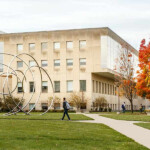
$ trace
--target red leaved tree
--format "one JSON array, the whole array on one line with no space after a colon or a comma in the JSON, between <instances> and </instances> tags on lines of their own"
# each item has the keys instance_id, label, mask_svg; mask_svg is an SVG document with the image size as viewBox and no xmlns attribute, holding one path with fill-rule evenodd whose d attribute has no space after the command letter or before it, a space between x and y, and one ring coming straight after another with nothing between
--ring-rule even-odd
<instances>
[{"instance_id":1,"label":"red leaved tree","mask_svg":"<svg viewBox=\"0 0 150 150\"><path fill-rule=\"evenodd\" d=\"M142 97L147 97L145 98L150 99L150 44L149 42L146 46L145 40L144 38L141 42L139 53L139 66L140 70L136 72L138 73L137 80L137 84L136 86L137 90L137 94Z\"/></svg>"},{"instance_id":2,"label":"red leaved tree","mask_svg":"<svg viewBox=\"0 0 150 150\"><path fill-rule=\"evenodd\" d=\"M122 95L129 100L131 105L131 110L133 114L133 101L136 95L136 90L135 85L136 87L135 79L134 75L135 75L134 61L133 52L132 50L128 50L130 49L126 46L122 45L122 48L121 46L119 56L116 60L116 65L114 70L116 70L115 78L115 82L120 90L118 91L122 91Z\"/></svg>"}]
</instances>

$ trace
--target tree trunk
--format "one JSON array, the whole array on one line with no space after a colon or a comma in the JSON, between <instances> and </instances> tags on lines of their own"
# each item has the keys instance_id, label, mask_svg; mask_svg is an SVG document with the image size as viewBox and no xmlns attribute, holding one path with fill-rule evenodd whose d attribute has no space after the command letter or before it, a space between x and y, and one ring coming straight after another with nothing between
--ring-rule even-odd
<instances>
[{"instance_id":1,"label":"tree trunk","mask_svg":"<svg viewBox=\"0 0 150 150\"><path fill-rule=\"evenodd\" d=\"M134 101L130 100L131 106L131 111L133 114L133 102Z\"/></svg>"}]
</instances>

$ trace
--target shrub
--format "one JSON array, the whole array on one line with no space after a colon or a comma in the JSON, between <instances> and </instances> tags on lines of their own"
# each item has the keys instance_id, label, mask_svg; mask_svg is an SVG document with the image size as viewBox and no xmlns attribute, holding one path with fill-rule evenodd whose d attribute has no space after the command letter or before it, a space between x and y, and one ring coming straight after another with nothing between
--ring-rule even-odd
<instances>
[{"instance_id":1,"label":"shrub","mask_svg":"<svg viewBox=\"0 0 150 150\"><path fill-rule=\"evenodd\" d=\"M106 108L105 107L103 111L106 112L109 110Z\"/></svg>"},{"instance_id":2,"label":"shrub","mask_svg":"<svg viewBox=\"0 0 150 150\"><path fill-rule=\"evenodd\" d=\"M74 104L72 105L78 109L86 109L86 104L88 99L85 97L83 92L73 92L72 94L71 92L69 99L69 103Z\"/></svg>"},{"instance_id":3,"label":"shrub","mask_svg":"<svg viewBox=\"0 0 150 150\"><path fill-rule=\"evenodd\" d=\"M54 99L53 104L51 108L56 109L56 108L55 104L58 103L56 104L60 104L61 100L59 97L55 96ZM48 97L48 105L52 102L53 98L54 97Z\"/></svg>"},{"instance_id":4,"label":"shrub","mask_svg":"<svg viewBox=\"0 0 150 150\"><path fill-rule=\"evenodd\" d=\"M2 98L0 98L0 105L1 111L9 111L15 108L16 108L15 111L22 107L24 100L23 98L23 100L20 98L8 96L4 99ZM16 106L17 104L18 106L19 107Z\"/></svg>"},{"instance_id":5,"label":"shrub","mask_svg":"<svg viewBox=\"0 0 150 150\"><path fill-rule=\"evenodd\" d=\"M106 106L107 108L107 100L103 97L100 97L96 98L93 104L93 108L94 106L96 111L96 109L99 110L100 112L104 111L108 111L107 110ZM105 109L106 107L106 110Z\"/></svg>"},{"instance_id":6,"label":"shrub","mask_svg":"<svg viewBox=\"0 0 150 150\"><path fill-rule=\"evenodd\" d=\"M108 110L110 112L113 110L109 107Z\"/></svg>"}]
</instances>

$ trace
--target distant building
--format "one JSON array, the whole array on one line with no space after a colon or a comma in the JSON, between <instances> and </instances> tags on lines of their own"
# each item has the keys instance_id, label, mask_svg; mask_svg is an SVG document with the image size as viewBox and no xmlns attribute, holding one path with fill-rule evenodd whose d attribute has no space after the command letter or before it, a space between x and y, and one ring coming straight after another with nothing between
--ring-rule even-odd
<instances>
[{"instance_id":1,"label":"distant building","mask_svg":"<svg viewBox=\"0 0 150 150\"><path fill-rule=\"evenodd\" d=\"M62 97L68 97L74 91L80 92L82 91L89 99L85 105L87 110L90 110L96 97L101 96L105 97L108 102L108 107L111 107L114 111L118 109L118 97L115 92L117 88L114 83L114 73L113 68L115 64L114 59L118 56L119 47L121 47L121 43L126 43L129 48L133 50L133 56L137 61L138 55L138 51L136 50L130 45L110 29L106 27L106 28L79 29L67 30L48 31L36 32L22 33L0 34L0 51L16 55L22 53L27 53L33 56L42 67L46 69L51 78L54 85L55 95L61 99L61 103L54 103L58 109L62 108ZM34 73L36 81L34 83L30 72L27 73L27 77L25 95L24 99L26 100L25 103L27 103L33 91L33 87L35 86L35 93L33 99L30 103L25 109L31 109L33 106L40 90L42 89L42 94L40 99L35 109L40 110L44 107L48 105L48 97L52 97L52 89L49 82L47 77L43 74L43 80L41 84L39 76L36 69L31 69ZM26 66L20 59L15 59L13 62L11 67L14 69L18 69L24 71L28 68ZM141 103L146 106L150 105L149 101L144 101L138 97L134 102L134 109L138 109ZM22 85L18 80L17 89L15 92L15 96L22 96ZM29 66L33 66L36 63L30 58L25 56L21 57ZM127 110L131 108L129 101L122 97L121 96L120 106L121 108L121 103L126 102L126 108ZM4 64L8 64L12 57L5 55L2 60ZM14 89L16 85L17 81L16 77L12 75L12 89ZM4 73L6 70L4 67ZM138 64L137 62L135 66Z\"/></svg>"},{"instance_id":2,"label":"distant building","mask_svg":"<svg viewBox=\"0 0 150 150\"><path fill-rule=\"evenodd\" d=\"M5 34L5 32L1 31L0 30L0 34Z\"/></svg>"}]
</instances>

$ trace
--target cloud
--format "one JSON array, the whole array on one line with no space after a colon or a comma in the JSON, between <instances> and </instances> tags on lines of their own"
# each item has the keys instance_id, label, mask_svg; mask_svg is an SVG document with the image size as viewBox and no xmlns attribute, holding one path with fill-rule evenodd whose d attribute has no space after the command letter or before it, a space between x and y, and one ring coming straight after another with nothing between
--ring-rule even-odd
<instances>
[{"instance_id":1,"label":"cloud","mask_svg":"<svg viewBox=\"0 0 150 150\"><path fill-rule=\"evenodd\" d=\"M30 31L47 30L62 29L81 28L100 27L104 27L108 26L124 39L131 44L136 48L138 48L141 39L145 37L148 38L150 30L150 10L149 8L150 4L150 0L142 0L144 1L138 0L134 1L124 0L64 0L66 1L58 0L38 0L34 1L28 0L12 0L14 1L8 0L0 0L0 30L7 32L23 32Z\"/></svg>"}]
</instances>

